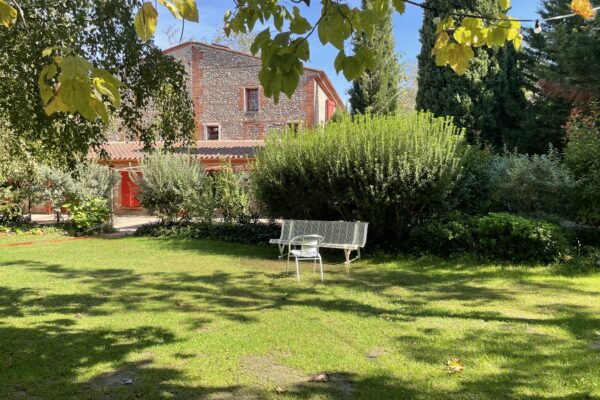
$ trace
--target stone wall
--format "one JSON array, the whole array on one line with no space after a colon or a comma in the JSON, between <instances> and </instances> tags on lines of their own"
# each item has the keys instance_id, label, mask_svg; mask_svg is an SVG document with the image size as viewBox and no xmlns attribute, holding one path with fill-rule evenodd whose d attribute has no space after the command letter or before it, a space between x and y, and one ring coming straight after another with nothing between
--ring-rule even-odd
<instances>
[{"instance_id":1,"label":"stone wall","mask_svg":"<svg viewBox=\"0 0 600 400\"><path fill-rule=\"evenodd\" d=\"M258 58L210 45L195 43L166 51L182 62L191 78L189 84L197 120L196 135L197 140L206 139L206 126L215 125L220 127L220 139L225 140L250 139L262 139L269 130L284 127L289 123L301 123L307 126L312 126L316 123L325 121L320 112L321 106L317 106L318 85L315 79L319 72L307 69L294 95L289 100L283 93L278 104L265 97L258 79L261 63ZM258 88L260 99L259 112L246 112L245 99L247 88Z\"/></svg>"}]
</instances>

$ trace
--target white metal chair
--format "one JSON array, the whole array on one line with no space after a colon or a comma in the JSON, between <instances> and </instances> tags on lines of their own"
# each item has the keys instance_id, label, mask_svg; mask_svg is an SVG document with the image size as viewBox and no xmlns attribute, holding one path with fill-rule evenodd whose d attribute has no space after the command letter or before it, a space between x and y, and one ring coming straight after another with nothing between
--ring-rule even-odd
<instances>
[{"instance_id":1,"label":"white metal chair","mask_svg":"<svg viewBox=\"0 0 600 400\"><path fill-rule=\"evenodd\" d=\"M323 269L322 258L319 252L319 248L324 239L321 235L302 235L294 237L290 240L289 245L288 258L286 268L286 273L288 270L289 262L291 256L294 256L296 265L297 279L299 283L300 279L299 261L314 261L313 273L314 271L315 273L317 260L318 262L319 260L321 280L323 281Z\"/></svg>"}]
</instances>

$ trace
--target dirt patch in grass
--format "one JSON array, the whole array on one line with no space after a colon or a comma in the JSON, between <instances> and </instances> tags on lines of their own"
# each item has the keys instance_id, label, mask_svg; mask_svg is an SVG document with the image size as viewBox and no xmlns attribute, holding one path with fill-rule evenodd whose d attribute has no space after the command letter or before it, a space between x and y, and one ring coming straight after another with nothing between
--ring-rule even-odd
<instances>
[{"instance_id":1,"label":"dirt patch in grass","mask_svg":"<svg viewBox=\"0 0 600 400\"><path fill-rule=\"evenodd\" d=\"M341 395L345 397L351 396L354 390L354 385L348 378L349 375L344 373L317 373L317 375L308 375L300 370L281 364L274 355L268 354L261 355L252 355L244 357L241 362L241 367L244 372L249 375L257 382L257 386L273 388L274 392L276 387L285 390L286 393L301 395L305 395L311 393L329 393L333 395ZM325 376L327 379L319 379L315 381L310 376ZM243 394L238 391L238 395Z\"/></svg>"},{"instance_id":2,"label":"dirt patch in grass","mask_svg":"<svg viewBox=\"0 0 600 400\"><path fill-rule=\"evenodd\" d=\"M374 360L381 357L386 355L389 354L389 349L388 349L384 347L377 347L367 352L366 357L370 360Z\"/></svg>"},{"instance_id":3,"label":"dirt patch in grass","mask_svg":"<svg viewBox=\"0 0 600 400\"><path fill-rule=\"evenodd\" d=\"M274 386L277 385L283 387L305 382L308 378L304 372L281 364L277 360L275 356L267 354L265 355L252 355L244 357L241 362L241 367L244 372L249 375L258 382Z\"/></svg>"},{"instance_id":4,"label":"dirt patch in grass","mask_svg":"<svg viewBox=\"0 0 600 400\"><path fill-rule=\"evenodd\" d=\"M122 386L135 385L140 383L134 373L130 371L126 370L120 370L118 371L114 371L97 377L88 382L89 386L96 390L100 390Z\"/></svg>"}]
</instances>

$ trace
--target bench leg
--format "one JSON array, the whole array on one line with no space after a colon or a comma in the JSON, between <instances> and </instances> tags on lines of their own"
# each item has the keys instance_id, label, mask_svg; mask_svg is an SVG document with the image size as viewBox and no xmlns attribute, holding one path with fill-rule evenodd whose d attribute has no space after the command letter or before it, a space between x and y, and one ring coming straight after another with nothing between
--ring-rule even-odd
<instances>
[{"instance_id":1,"label":"bench leg","mask_svg":"<svg viewBox=\"0 0 600 400\"><path fill-rule=\"evenodd\" d=\"M350 270L350 262L351 264L350 255L352 250L348 249L344 249L345 259L346 259L345 263L348 273Z\"/></svg>"},{"instance_id":2,"label":"bench leg","mask_svg":"<svg viewBox=\"0 0 600 400\"><path fill-rule=\"evenodd\" d=\"M346 259L345 264L349 273L350 270L350 263L361 258L361 252L360 248L359 248L355 250L351 249L344 249L345 259ZM352 251L356 251L357 253L356 257L351 259L351 255Z\"/></svg>"},{"instance_id":3,"label":"bench leg","mask_svg":"<svg viewBox=\"0 0 600 400\"><path fill-rule=\"evenodd\" d=\"M278 257L278 259L283 259L284 253L284 252L286 245L278 244L278 246L280 254Z\"/></svg>"}]
</instances>

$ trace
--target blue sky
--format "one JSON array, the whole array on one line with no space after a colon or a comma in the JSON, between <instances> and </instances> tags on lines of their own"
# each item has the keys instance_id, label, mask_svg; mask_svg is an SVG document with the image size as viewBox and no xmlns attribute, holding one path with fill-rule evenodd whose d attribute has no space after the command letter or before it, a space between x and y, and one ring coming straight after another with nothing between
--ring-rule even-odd
<instances>
[{"instance_id":1,"label":"blue sky","mask_svg":"<svg viewBox=\"0 0 600 400\"><path fill-rule=\"evenodd\" d=\"M422 22L423 14L420 8L407 4L405 15L394 14L394 33L397 51L402 54L402 59L406 61L414 61L420 51L419 32ZM197 0L200 16L200 22L194 24L186 23L185 36L200 40L212 37L216 31L222 27L223 15L229 9L233 8L233 0ZM333 67L333 62L337 53L335 49L329 45L322 46L315 34L311 39L311 59L308 65L325 70L342 97L346 99L346 94L349 84L342 75L337 75ZM525 19L533 19L537 18L538 0L513 0L510 15L516 18ZM169 43L164 30L169 26L180 28L180 22L171 16L163 7L160 11L156 39L157 45L162 48L169 48ZM316 21L318 14L318 6L320 2L314 1L314 5L304 15L312 21Z\"/></svg>"}]
</instances>

